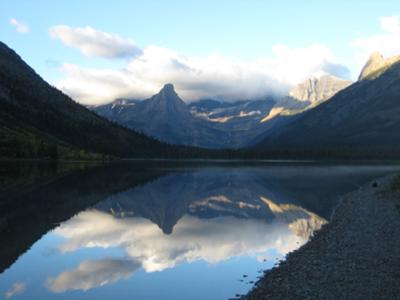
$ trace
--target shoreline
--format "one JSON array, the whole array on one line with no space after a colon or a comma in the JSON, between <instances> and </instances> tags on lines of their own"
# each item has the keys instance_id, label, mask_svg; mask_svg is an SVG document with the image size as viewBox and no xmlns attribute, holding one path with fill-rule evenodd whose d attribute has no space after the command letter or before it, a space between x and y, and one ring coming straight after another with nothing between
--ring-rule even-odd
<instances>
[{"instance_id":1,"label":"shoreline","mask_svg":"<svg viewBox=\"0 0 400 300\"><path fill-rule=\"evenodd\" d=\"M352 165L355 164L377 164L400 165L400 159L325 159L321 158L309 159L287 159L283 158L279 159L253 158L144 158L125 158L103 159L70 159L32 158L10 158L0 157L0 163L97 163L101 164L112 163L147 162L193 162L200 163L204 162L227 163L283 163L300 163L309 164L322 163L335 165L336 164Z\"/></svg>"},{"instance_id":2,"label":"shoreline","mask_svg":"<svg viewBox=\"0 0 400 300\"><path fill-rule=\"evenodd\" d=\"M330 222L321 228L308 243L287 255L286 259L277 266L264 272L263 276L248 293L239 299L255 300L264 299L400 299L400 214L391 198L396 194L380 194L379 192L387 188L393 179L394 175L390 175L385 177L377 179L342 197L340 203L333 213Z\"/></svg>"}]
</instances>

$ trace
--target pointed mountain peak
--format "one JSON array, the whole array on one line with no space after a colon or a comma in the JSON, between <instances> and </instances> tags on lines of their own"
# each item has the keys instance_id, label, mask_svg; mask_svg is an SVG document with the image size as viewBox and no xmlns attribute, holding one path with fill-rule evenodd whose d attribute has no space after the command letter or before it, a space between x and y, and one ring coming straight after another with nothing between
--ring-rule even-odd
<instances>
[{"instance_id":1,"label":"pointed mountain peak","mask_svg":"<svg viewBox=\"0 0 400 300\"><path fill-rule=\"evenodd\" d=\"M162 89L162 90L172 92L170 91L175 91L174 89L174 85L170 83L166 83L168 84L165 84L163 88Z\"/></svg>"},{"instance_id":2,"label":"pointed mountain peak","mask_svg":"<svg viewBox=\"0 0 400 300\"><path fill-rule=\"evenodd\" d=\"M178 97L177 93L175 91L173 84L169 83L165 84L158 94L161 95L163 95L168 98L173 97Z\"/></svg>"},{"instance_id":3,"label":"pointed mountain peak","mask_svg":"<svg viewBox=\"0 0 400 300\"><path fill-rule=\"evenodd\" d=\"M365 65L362 70L360 74L358 79L359 81L366 80L370 80L374 79L378 77L386 70L392 65L397 62L400 61L400 56L393 56L388 58L384 58L382 54L378 52L373 52Z\"/></svg>"},{"instance_id":4,"label":"pointed mountain peak","mask_svg":"<svg viewBox=\"0 0 400 300\"><path fill-rule=\"evenodd\" d=\"M368 61L374 62L375 61L380 61L384 60L383 56L380 52L377 51L373 52L370 56L370 57Z\"/></svg>"},{"instance_id":5,"label":"pointed mountain peak","mask_svg":"<svg viewBox=\"0 0 400 300\"><path fill-rule=\"evenodd\" d=\"M159 93L151 97L148 102L153 108L157 107L158 112L162 111L166 113L177 113L177 112L181 113L190 114L189 110L186 104L179 96L175 91L172 84L169 83L164 85L164 86L159 92Z\"/></svg>"},{"instance_id":6,"label":"pointed mountain peak","mask_svg":"<svg viewBox=\"0 0 400 300\"><path fill-rule=\"evenodd\" d=\"M168 83L163 86L163 87L159 92L159 93L152 97L156 97L168 102L182 102L183 104L183 100L179 97L174 88L174 85L170 83Z\"/></svg>"}]
</instances>

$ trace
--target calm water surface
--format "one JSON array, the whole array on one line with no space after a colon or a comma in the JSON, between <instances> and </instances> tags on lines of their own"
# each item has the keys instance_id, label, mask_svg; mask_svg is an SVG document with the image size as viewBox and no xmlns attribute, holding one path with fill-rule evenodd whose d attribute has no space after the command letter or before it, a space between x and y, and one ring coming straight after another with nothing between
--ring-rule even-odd
<instances>
[{"instance_id":1,"label":"calm water surface","mask_svg":"<svg viewBox=\"0 0 400 300\"><path fill-rule=\"evenodd\" d=\"M0 299L204 299L227 299L247 292L264 270L270 269L289 252L306 243L312 234L328 221L342 194L352 190L374 178L399 170L398 165L366 164L266 163L239 164L213 163L127 162L104 166L89 166L76 164L2 164L0 174Z\"/></svg>"}]
</instances>

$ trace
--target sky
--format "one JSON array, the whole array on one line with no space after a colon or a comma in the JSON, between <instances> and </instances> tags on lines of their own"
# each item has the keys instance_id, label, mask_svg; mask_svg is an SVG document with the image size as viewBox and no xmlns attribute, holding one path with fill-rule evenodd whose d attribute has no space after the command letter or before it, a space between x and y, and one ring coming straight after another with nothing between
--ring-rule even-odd
<instances>
[{"instance_id":1,"label":"sky","mask_svg":"<svg viewBox=\"0 0 400 300\"><path fill-rule=\"evenodd\" d=\"M12 48L47 81L63 91L80 103L89 104L106 103L120 97L144 99L155 93L166 83L173 83L178 93L186 101L208 98L225 100L258 99L270 94L283 94L296 84L310 77L328 73L337 76L356 80L363 65L373 51L379 51L386 56L400 54L400 4L399 0L363 1L275 1L241 0L200 1L156 0L151 1L53 0L2 0L0 6L0 40Z\"/></svg>"}]
</instances>

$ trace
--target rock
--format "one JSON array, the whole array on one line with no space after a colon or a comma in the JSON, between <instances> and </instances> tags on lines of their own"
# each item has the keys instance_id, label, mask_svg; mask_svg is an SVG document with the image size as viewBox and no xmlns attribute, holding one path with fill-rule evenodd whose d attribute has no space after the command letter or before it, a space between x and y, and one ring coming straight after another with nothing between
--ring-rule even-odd
<instances>
[{"instance_id":1,"label":"rock","mask_svg":"<svg viewBox=\"0 0 400 300\"><path fill-rule=\"evenodd\" d=\"M300 101L308 101L312 104L324 101L328 99L334 95L339 91L349 86L353 82L351 81L336 77L336 76L325 74L321 76L316 76L306 80L298 85L290 91L290 96Z\"/></svg>"},{"instance_id":2,"label":"rock","mask_svg":"<svg viewBox=\"0 0 400 300\"><path fill-rule=\"evenodd\" d=\"M360 74L358 79L359 81L366 80L371 80L376 78L380 75L392 65L395 63L400 61L400 56L393 56L385 59L379 52L376 52L372 53L369 59L363 68Z\"/></svg>"},{"instance_id":3,"label":"rock","mask_svg":"<svg viewBox=\"0 0 400 300\"><path fill-rule=\"evenodd\" d=\"M264 276L244 298L248 300L313 299L397 299L400 292L400 286L398 282L400 259L399 251L400 247L400 219L398 211L394 209L394 202L398 195L394 193L383 196L370 187L375 184L383 189L391 183L393 176L389 176L382 179L377 180L345 196L328 224L315 234L311 241L287 257L286 263L269 271L268 276ZM381 201L384 196L386 201Z\"/></svg>"}]
</instances>

